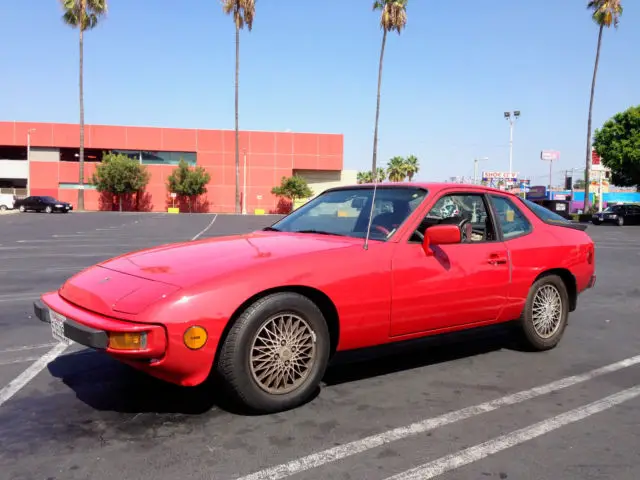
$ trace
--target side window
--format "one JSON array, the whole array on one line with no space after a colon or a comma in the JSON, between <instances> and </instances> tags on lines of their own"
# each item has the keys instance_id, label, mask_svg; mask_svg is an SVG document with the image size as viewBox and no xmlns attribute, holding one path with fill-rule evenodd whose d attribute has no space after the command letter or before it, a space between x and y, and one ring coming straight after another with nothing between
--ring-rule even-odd
<instances>
[{"instance_id":1,"label":"side window","mask_svg":"<svg viewBox=\"0 0 640 480\"><path fill-rule=\"evenodd\" d=\"M495 213L496 221L500 224L502 231L504 240L506 240L527 234L532 231L532 225L512 200L506 197L495 195L490 195L495 208Z\"/></svg>"},{"instance_id":2,"label":"side window","mask_svg":"<svg viewBox=\"0 0 640 480\"><path fill-rule=\"evenodd\" d=\"M496 240L495 227L488 212L488 208L483 195L474 193L458 193L445 195L438 200L424 218L417 229L416 233L410 238L410 242L421 242L425 231L432 226L440 224L453 224L462 226L463 242L468 243L490 241Z\"/></svg>"}]
</instances>

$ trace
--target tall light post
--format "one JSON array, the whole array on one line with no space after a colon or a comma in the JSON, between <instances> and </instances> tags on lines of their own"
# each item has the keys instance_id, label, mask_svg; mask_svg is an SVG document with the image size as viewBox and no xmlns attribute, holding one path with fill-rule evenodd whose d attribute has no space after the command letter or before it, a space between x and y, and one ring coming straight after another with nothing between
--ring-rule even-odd
<instances>
[{"instance_id":1,"label":"tall light post","mask_svg":"<svg viewBox=\"0 0 640 480\"><path fill-rule=\"evenodd\" d=\"M474 172L473 183L475 184L479 183L477 182L478 172L478 163L481 161L487 161L489 160L488 157L483 157L481 158L474 158Z\"/></svg>"},{"instance_id":2,"label":"tall light post","mask_svg":"<svg viewBox=\"0 0 640 480\"><path fill-rule=\"evenodd\" d=\"M30 184L30 168L31 146L31 133L37 130L35 128L31 128L27 130L27 183L26 187L27 193L27 197L30 196L30 189L31 185Z\"/></svg>"},{"instance_id":3,"label":"tall light post","mask_svg":"<svg viewBox=\"0 0 640 480\"><path fill-rule=\"evenodd\" d=\"M521 113L519 110L514 110L516 111L510 112L511 111L504 112L504 118L509 121L510 129L509 152L509 175L511 175L513 170L512 171L513 165L513 132L515 121L519 118Z\"/></svg>"},{"instance_id":4,"label":"tall light post","mask_svg":"<svg viewBox=\"0 0 640 480\"><path fill-rule=\"evenodd\" d=\"M247 165L246 148L243 151L243 193L242 212L243 216L247 214Z\"/></svg>"}]
</instances>

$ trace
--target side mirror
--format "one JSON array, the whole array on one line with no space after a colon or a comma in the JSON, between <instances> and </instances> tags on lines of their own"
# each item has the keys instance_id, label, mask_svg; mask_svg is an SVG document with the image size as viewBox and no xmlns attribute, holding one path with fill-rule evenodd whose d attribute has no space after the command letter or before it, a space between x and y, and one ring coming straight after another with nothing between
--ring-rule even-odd
<instances>
[{"instance_id":1,"label":"side mirror","mask_svg":"<svg viewBox=\"0 0 640 480\"><path fill-rule=\"evenodd\" d=\"M435 225L428 228L425 232L424 238L422 246L424 251L427 256L434 255L430 248L431 246L435 245L456 244L461 242L461 231L459 227L455 225Z\"/></svg>"}]
</instances>

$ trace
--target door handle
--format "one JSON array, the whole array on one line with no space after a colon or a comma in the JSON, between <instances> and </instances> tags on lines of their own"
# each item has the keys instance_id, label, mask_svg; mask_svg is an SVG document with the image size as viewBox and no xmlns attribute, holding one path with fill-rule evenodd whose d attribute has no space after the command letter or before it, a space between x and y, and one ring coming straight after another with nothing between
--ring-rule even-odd
<instances>
[{"instance_id":1,"label":"door handle","mask_svg":"<svg viewBox=\"0 0 640 480\"><path fill-rule=\"evenodd\" d=\"M494 253L489 255L488 263L493 265L506 264L507 262L507 256L502 254Z\"/></svg>"}]
</instances>

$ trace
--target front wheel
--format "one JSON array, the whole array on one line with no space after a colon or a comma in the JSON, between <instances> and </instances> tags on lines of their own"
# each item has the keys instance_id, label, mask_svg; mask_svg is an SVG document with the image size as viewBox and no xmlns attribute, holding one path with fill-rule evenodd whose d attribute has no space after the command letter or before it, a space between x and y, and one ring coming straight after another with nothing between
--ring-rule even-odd
<instances>
[{"instance_id":1,"label":"front wheel","mask_svg":"<svg viewBox=\"0 0 640 480\"><path fill-rule=\"evenodd\" d=\"M49 214L53 213L51 212L53 211L51 206L48 206L45 208L45 212Z\"/></svg>"},{"instance_id":2,"label":"front wheel","mask_svg":"<svg viewBox=\"0 0 640 480\"><path fill-rule=\"evenodd\" d=\"M619 226L623 226L624 224L624 218L621 216L619 216L617 220L617 225Z\"/></svg>"},{"instance_id":3,"label":"front wheel","mask_svg":"<svg viewBox=\"0 0 640 480\"><path fill-rule=\"evenodd\" d=\"M247 408L257 413L272 413L294 408L309 400L317 388L325 372L330 353L330 339L326 320L317 305L305 296L291 292L280 292L261 298L245 310L235 322L221 348L217 364L217 370L232 396Z\"/></svg>"},{"instance_id":4,"label":"front wheel","mask_svg":"<svg viewBox=\"0 0 640 480\"><path fill-rule=\"evenodd\" d=\"M561 278L555 275L548 275L539 279L532 285L522 314L519 321L526 343L535 350L542 351L552 349L558 344L562 337L568 321L569 307L569 298L566 286Z\"/></svg>"}]
</instances>

